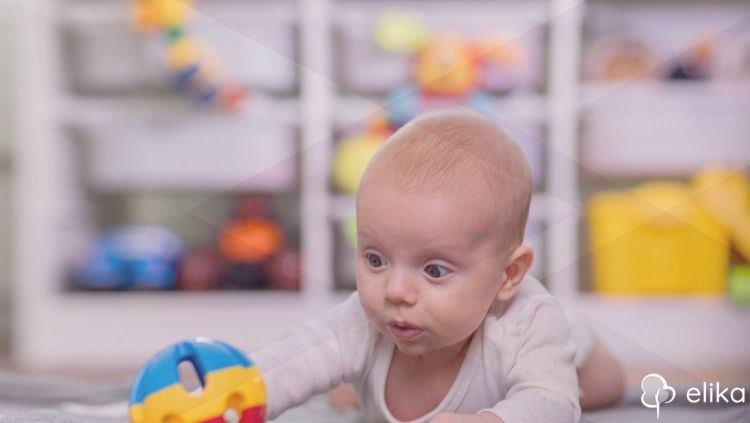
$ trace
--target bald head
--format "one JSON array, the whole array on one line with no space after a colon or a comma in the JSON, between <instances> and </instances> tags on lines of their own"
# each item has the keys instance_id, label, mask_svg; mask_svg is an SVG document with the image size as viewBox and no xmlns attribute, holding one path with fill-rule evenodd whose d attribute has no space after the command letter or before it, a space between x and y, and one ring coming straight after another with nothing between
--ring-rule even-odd
<instances>
[{"instance_id":1,"label":"bald head","mask_svg":"<svg viewBox=\"0 0 750 423\"><path fill-rule=\"evenodd\" d=\"M532 183L528 163L519 148L496 124L477 113L466 111L443 111L424 115L411 121L395 133L378 152L367 167L358 191L358 199L377 184L388 184L406 192L442 193L455 195L470 192L491 197L492 208L477 213L485 213L488 227L487 235L497 234L517 245L521 243L528 213L532 189Z\"/></svg>"}]
</instances>

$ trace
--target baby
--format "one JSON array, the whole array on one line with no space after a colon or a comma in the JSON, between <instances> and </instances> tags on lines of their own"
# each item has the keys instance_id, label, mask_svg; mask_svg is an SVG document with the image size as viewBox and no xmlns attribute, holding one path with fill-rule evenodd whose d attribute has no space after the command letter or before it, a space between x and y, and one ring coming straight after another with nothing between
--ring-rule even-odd
<instances>
[{"instance_id":1,"label":"baby","mask_svg":"<svg viewBox=\"0 0 750 423\"><path fill-rule=\"evenodd\" d=\"M373 158L362 179L357 196L357 292L325 318L307 323L275 344L252 355L264 378L267 390L267 415L271 420L287 409L347 381L356 389L366 421L411 422L577 422L583 409L606 405L617 400L622 392L622 375L617 361L586 329L573 338L564 311L539 281L526 274L533 261L533 250L522 243L532 190L530 171L521 151L494 123L472 112L437 112L416 119L397 131Z\"/></svg>"}]
</instances>

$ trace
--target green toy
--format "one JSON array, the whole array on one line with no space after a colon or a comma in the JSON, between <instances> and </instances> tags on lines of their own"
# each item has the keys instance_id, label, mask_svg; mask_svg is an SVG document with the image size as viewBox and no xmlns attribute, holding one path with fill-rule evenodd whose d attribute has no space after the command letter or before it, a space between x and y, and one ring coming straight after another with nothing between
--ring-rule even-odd
<instances>
[{"instance_id":1,"label":"green toy","mask_svg":"<svg viewBox=\"0 0 750 423\"><path fill-rule=\"evenodd\" d=\"M729 298L734 305L738 307L750 307L750 265L739 264L732 267L729 278L728 287Z\"/></svg>"}]
</instances>

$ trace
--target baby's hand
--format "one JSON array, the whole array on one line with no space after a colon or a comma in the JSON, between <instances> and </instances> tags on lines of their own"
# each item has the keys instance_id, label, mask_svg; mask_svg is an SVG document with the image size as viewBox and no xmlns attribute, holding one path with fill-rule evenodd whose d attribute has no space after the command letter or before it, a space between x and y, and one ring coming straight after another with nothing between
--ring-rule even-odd
<instances>
[{"instance_id":1,"label":"baby's hand","mask_svg":"<svg viewBox=\"0 0 750 423\"><path fill-rule=\"evenodd\" d=\"M339 412L354 411L358 410L360 408L360 404L357 395L351 385L343 383L329 392L329 400L333 408Z\"/></svg>"},{"instance_id":2,"label":"baby's hand","mask_svg":"<svg viewBox=\"0 0 750 423\"><path fill-rule=\"evenodd\" d=\"M433 418L429 423L505 423L500 418L490 413L484 412L484 413L468 415L464 414L448 413L442 413Z\"/></svg>"}]
</instances>

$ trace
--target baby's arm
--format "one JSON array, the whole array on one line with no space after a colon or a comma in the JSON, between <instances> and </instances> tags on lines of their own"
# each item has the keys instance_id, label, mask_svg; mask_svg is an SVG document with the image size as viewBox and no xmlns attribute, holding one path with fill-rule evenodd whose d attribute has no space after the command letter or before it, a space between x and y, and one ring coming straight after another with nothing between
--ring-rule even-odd
<instances>
[{"instance_id":1,"label":"baby's arm","mask_svg":"<svg viewBox=\"0 0 750 423\"><path fill-rule=\"evenodd\" d=\"M478 414L469 415L452 413L442 413L430 420L430 423L505 423L504 421L492 413L486 411Z\"/></svg>"},{"instance_id":2,"label":"baby's arm","mask_svg":"<svg viewBox=\"0 0 750 423\"><path fill-rule=\"evenodd\" d=\"M579 394L577 377L573 359L575 348L569 336L568 324L562 309L558 303L550 299L543 301L532 308L526 327L521 327L522 332L517 355L507 377L509 389L505 398L490 409L482 410L481 414L491 413L505 423L532 422L578 422L580 418Z\"/></svg>"},{"instance_id":3,"label":"baby's arm","mask_svg":"<svg viewBox=\"0 0 750 423\"><path fill-rule=\"evenodd\" d=\"M251 358L261 371L267 391L266 408L267 419L272 420L284 411L305 401L315 394L323 393L344 381L351 381L361 373L367 357L370 341L369 327L356 294L335 308L325 319L307 322L304 326L286 335L279 341L264 349L252 354Z\"/></svg>"}]
</instances>

